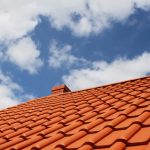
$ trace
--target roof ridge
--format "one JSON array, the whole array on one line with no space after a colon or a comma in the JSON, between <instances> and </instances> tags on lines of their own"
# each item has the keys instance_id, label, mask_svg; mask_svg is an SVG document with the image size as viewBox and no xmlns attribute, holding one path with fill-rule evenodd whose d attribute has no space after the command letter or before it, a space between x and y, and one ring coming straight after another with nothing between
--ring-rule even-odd
<instances>
[{"instance_id":1,"label":"roof ridge","mask_svg":"<svg viewBox=\"0 0 150 150\"><path fill-rule=\"evenodd\" d=\"M98 88L102 88L110 85L115 85L125 83L131 81L131 82L142 79L149 78L150 76L150 75L146 76L130 79L124 80L118 82L110 83L99 86L92 87L78 90L65 93L57 94L60 95L61 95L73 93L83 91L94 89ZM57 95L56 93L55 97Z\"/></svg>"},{"instance_id":2,"label":"roof ridge","mask_svg":"<svg viewBox=\"0 0 150 150\"><path fill-rule=\"evenodd\" d=\"M5 110L8 109L15 107L17 107L19 105L24 104L31 101L40 100L46 98L55 97L56 96L65 95L73 93L81 92L84 91L98 88L102 88L106 87L110 85L114 85L121 84L131 81L131 82L142 79L149 78L150 76L149 74L148 76L138 77L139 78L130 79L118 82L112 83L107 84L99 86L87 88L74 91L72 91L64 93L56 93L52 94L52 93L49 95L36 98L31 99L24 102L23 102L11 107L9 107L5 109L0 110L0 112Z\"/></svg>"}]
</instances>

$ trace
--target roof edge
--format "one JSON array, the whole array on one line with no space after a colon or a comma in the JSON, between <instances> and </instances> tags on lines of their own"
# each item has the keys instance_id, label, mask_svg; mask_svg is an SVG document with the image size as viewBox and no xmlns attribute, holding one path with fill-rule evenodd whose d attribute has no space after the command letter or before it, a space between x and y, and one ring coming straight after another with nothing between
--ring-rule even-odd
<instances>
[{"instance_id":1,"label":"roof edge","mask_svg":"<svg viewBox=\"0 0 150 150\"><path fill-rule=\"evenodd\" d=\"M110 85L114 85L127 82L132 81L130 82L140 79L142 79L150 77L150 75L146 76L136 78L130 79L129 79L117 82L113 83L109 83L104 85L92 87L79 90L73 91L71 93L83 91L97 88L105 87ZM69 93L71 92L66 92ZM67 93L62 93L65 94Z\"/></svg>"}]
</instances>

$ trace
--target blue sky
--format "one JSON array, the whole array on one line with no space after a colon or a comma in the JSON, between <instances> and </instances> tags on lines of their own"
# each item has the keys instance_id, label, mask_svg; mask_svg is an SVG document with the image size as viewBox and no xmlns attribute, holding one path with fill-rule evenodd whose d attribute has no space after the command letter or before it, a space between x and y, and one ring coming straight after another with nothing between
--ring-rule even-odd
<instances>
[{"instance_id":1,"label":"blue sky","mask_svg":"<svg viewBox=\"0 0 150 150\"><path fill-rule=\"evenodd\" d=\"M20 103L32 98L44 96L50 94L51 87L61 84L66 84L73 90L77 90L121 81L144 76L150 74L150 0L79 0L74 1L64 0L43 0L42 2L39 0L35 1L31 0L24 1L20 0L13 0L17 2L15 3L9 0L2 0L0 3L0 59L0 109L6 108Z\"/></svg>"}]
</instances>

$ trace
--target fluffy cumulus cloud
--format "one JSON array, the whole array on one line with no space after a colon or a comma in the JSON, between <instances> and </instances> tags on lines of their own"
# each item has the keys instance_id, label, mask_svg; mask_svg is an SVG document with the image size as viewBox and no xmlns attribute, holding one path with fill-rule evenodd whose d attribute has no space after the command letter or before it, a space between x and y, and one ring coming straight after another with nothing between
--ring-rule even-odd
<instances>
[{"instance_id":1,"label":"fluffy cumulus cloud","mask_svg":"<svg viewBox=\"0 0 150 150\"><path fill-rule=\"evenodd\" d=\"M25 70L26 70L31 74L33 74L37 72L38 70L43 64L42 60L39 58L40 54L40 52L37 48L34 42L28 37L24 38L18 41L13 43L13 44L9 46L8 50L6 52L6 56L9 61L17 65L20 69Z\"/></svg>"},{"instance_id":2,"label":"fluffy cumulus cloud","mask_svg":"<svg viewBox=\"0 0 150 150\"><path fill-rule=\"evenodd\" d=\"M25 94L23 88L18 84L12 81L12 80L9 76L5 74L1 71L0 72L0 109L2 109L12 106L19 104L21 102L20 100L22 100L22 101L27 99L33 98L33 95L31 95Z\"/></svg>"},{"instance_id":3,"label":"fluffy cumulus cloud","mask_svg":"<svg viewBox=\"0 0 150 150\"><path fill-rule=\"evenodd\" d=\"M41 66L42 66L42 62L40 58L40 52L35 45L33 41L29 38L22 38L28 36L31 31L33 31L40 21L41 21L39 16L46 16L48 19L52 27L58 29L56 30L61 30L65 27L69 28L75 36L87 36L91 34L98 34L103 30L110 27L114 22L122 22L126 20L129 16L135 12L136 8L140 8L144 10L148 11L150 7L150 0L95 0L77 0L73 1L67 0L58 0L60 1L52 0L28 0L24 1L20 0L0 0L0 44L4 44L8 49L6 53L9 61L14 63L18 66L23 70L27 70L30 74L36 73ZM55 61L58 57L59 52L55 48L56 52L55 53L52 49L51 53L54 57L49 60L50 66L59 67L68 57L70 64L76 61L77 58L69 55L71 47L68 45L61 50L61 54L64 53L64 55L59 58L60 62ZM4 53L0 51L0 59ZM8 43L15 43L11 45ZM19 42L13 42L17 40ZM55 47L52 47L53 50Z\"/></svg>"},{"instance_id":4,"label":"fluffy cumulus cloud","mask_svg":"<svg viewBox=\"0 0 150 150\"><path fill-rule=\"evenodd\" d=\"M10 40L22 37L24 35L25 35L32 30L36 26L38 22L37 13L37 8L36 3L30 0L24 1L20 0L16 0L12 2L11 0L1 0L0 3L0 39L1 41Z\"/></svg>"},{"instance_id":5,"label":"fluffy cumulus cloud","mask_svg":"<svg viewBox=\"0 0 150 150\"><path fill-rule=\"evenodd\" d=\"M71 69L70 74L63 76L63 80L70 88L75 90L80 89L96 86L104 85L104 84L116 82L128 79L130 79L146 75L146 74L150 73L150 66L149 68L150 60L150 53L146 53L146 52L141 55L132 59L121 58L117 59L110 63L109 63L105 61L101 61L93 62L91 65L91 67L83 69L78 69L72 70Z\"/></svg>"},{"instance_id":6,"label":"fluffy cumulus cloud","mask_svg":"<svg viewBox=\"0 0 150 150\"><path fill-rule=\"evenodd\" d=\"M63 27L67 27L71 29L74 34L78 36L86 36L92 33L98 33L112 24L112 21L121 22L123 21L135 12L136 8L140 8L145 10L149 10L150 6L150 0L77 0L73 1L67 0L58 0L60 1L54 0L28 0L24 1L20 0L1 0L0 3L0 41L4 41L9 40L16 39L28 34L29 32L33 30L40 21L39 15L48 17L50 22L53 27L59 30L63 29Z\"/></svg>"},{"instance_id":7,"label":"fluffy cumulus cloud","mask_svg":"<svg viewBox=\"0 0 150 150\"><path fill-rule=\"evenodd\" d=\"M52 68L59 68L63 66L67 67L71 67L69 66L77 64L82 63L86 64L88 62L85 59L81 58L79 58L73 55L72 52L72 46L68 44L64 45L62 45L55 40L53 40L50 45L49 54L50 52L49 57L49 66Z\"/></svg>"}]
</instances>

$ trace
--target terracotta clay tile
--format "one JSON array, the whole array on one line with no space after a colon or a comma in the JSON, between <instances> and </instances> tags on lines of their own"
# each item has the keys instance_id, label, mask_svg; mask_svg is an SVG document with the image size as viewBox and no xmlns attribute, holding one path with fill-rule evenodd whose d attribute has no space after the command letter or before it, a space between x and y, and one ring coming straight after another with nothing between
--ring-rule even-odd
<instances>
[{"instance_id":1,"label":"terracotta clay tile","mask_svg":"<svg viewBox=\"0 0 150 150\"><path fill-rule=\"evenodd\" d=\"M130 107L128 107L128 108L124 110L122 114L125 114L126 115L136 110L137 108L138 107L134 105L130 105Z\"/></svg>"},{"instance_id":2,"label":"terracotta clay tile","mask_svg":"<svg viewBox=\"0 0 150 150\"><path fill-rule=\"evenodd\" d=\"M122 134L126 131L124 130L117 130L119 131L114 131L107 135L102 139L96 143L96 146L99 147L107 147L112 145L120 136Z\"/></svg>"},{"instance_id":3,"label":"terracotta clay tile","mask_svg":"<svg viewBox=\"0 0 150 150\"><path fill-rule=\"evenodd\" d=\"M22 149L30 145L39 141L43 139L41 136L37 136L31 139L29 139L19 143L18 141L18 144L14 145L12 149L13 150L14 149L15 150Z\"/></svg>"},{"instance_id":4,"label":"terracotta clay tile","mask_svg":"<svg viewBox=\"0 0 150 150\"><path fill-rule=\"evenodd\" d=\"M1 138L0 140L0 144L6 143L7 141L7 139Z\"/></svg>"},{"instance_id":5,"label":"terracotta clay tile","mask_svg":"<svg viewBox=\"0 0 150 150\"><path fill-rule=\"evenodd\" d=\"M4 127L0 129L1 132L2 130L2 132L11 128L15 126L20 125L20 123L18 122L16 122L10 125L7 125Z\"/></svg>"},{"instance_id":6,"label":"terracotta clay tile","mask_svg":"<svg viewBox=\"0 0 150 150\"><path fill-rule=\"evenodd\" d=\"M124 105L119 108L118 107L118 111L123 111L127 109L131 106L132 103L128 103L130 104L126 104Z\"/></svg>"},{"instance_id":7,"label":"terracotta clay tile","mask_svg":"<svg viewBox=\"0 0 150 150\"><path fill-rule=\"evenodd\" d=\"M150 117L142 124L145 126L150 126Z\"/></svg>"},{"instance_id":8,"label":"terracotta clay tile","mask_svg":"<svg viewBox=\"0 0 150 150\"><path fill-rule=\"evenodd\" d=\"M25 132L29 131L29 129L27 128L20 128L22 129L17 130L19 131L13 132L4 136L4 138L9 139L13 137L17 136Z\"/></svg>"},{"instance_id":9,"label":"terracotta clay tile","mask_svg":"<svg viewBox=\"0 0 150 150\"><path fill-rule=\"evenodd\" d=\"M120 92L111 92L113 93L108 93L113 96L120 94Z\"/></svg>"},{"instance_id":10,"label":"terracotta clay tile","mask_svg":"<svg viewBox=\"0 0 150 150\"><path fill-rule=\"evenodd\" d=\"M78 148L78 150L93 150L93 147L91 145L87 144L85 145L81 146L83 147ZM95 150L97 150L96 148Z\"/></svg>"},{"instance_id":11,"label":"terracotta clay tile","mask_svg":"<svg viewBox=\"0 0 150 150\"><path fill-rule=\"evenodd\" d=\"M109 95L107 94L102 94L96 97L100 98L99 99L103 98Z\"/></svg>"},{"instance_id":12,"label":"terracotta clay tile","mask_svg":"<svg viewBox=\"0 0 150 150\"><path fill-rule=\"evenodd\" d=\"M126 96L128 94L121 93L117 95L116 94L115 98L121 98Z\"/></svg>"},{"instance_id":13,"label":"terracotta clay tile","mask_svg":"<svg viewBox=\"0 0 150 150\"><path fill-rule=\"evenodd\" d=\"M85 107L87 108L84 108L77 113L82 114L83 114L92 110L94 108L90 107Z\"/></svg>"},{"instance_id":14,"label":"terracotta clay tile","mask_svg":"<svg viewBox=\"0 0 150 150\"><path fill-rule=\"evenodd\" d=\"M148 100L138 105L139 107L143 107L148 106L150 105L150 100Z\"/></svg>"},{"instance_id":15,"label":"terracotta clay tile","mask_svg":"<svg viewBox=\"0 0 150 150\"><path fill-rule=\"evenodd\" d=\"M93 134L89 134L91 133L88 134L80 139L81 140L76 140L76 141L72 143L65 147L69 148L67 149L71 149L74 148L79 149L79 147L80 147L87 141L95 135Z\"/></svg>"},{"instance_id":16,"label":"terracotta clay tile","mask_svg":"<svg viewBox=\"0 0 150 150\"><path fill-rule=\"evenodd\" d=\"M12 129L16 130L16 131L21 128L25 127L30 124L34 122L32 121L29 121L25 122L25 123L13 126Z\"/></svg>"},{"instance_id":17,"label":"terracotta clay tile","mask_svg":"<svg viewBox=\"0 0 150 150\"><path fill-rule=\"evenodd\" d=\"M126 145L127 144L122 141L118 141L114 143L110 148L110 149L107 150L124 150L126 146Z\"/></svg>"},{"instance_id":18,"label":"terracotta clay tile","mask_svg":"<svg viewBox=\"0 0 150 150\"><path fill-rule=\"evenodd\" d=\"M95 116L85 120L83 119L78 119L79 121L83 121L85 125L86 124L91 123L92 122L98 119L99 119L99 115L95 115ZM101 116L100 115L100 117L101 117Z\"/></svg>"},{"instance_id":19,"label":"terracotta clay tile","mask_svg":"<svg viewBox=\"0 0 150 150\"><path fill-rule=\"evenodd\" d=\"M86 128L87 124L83 124L83 125L77 127L67 132L67 134L72 135L76 134L77 133L81 130L85 128ZM70 124L69 126L71 126ZM83 122L82 121L82 123L83 123Z\"/></svg>"},{"instance_id":20,"label":"terracotta clay tile","mask_svg":"<svg viewBox=\"0 0 150 150\"><path fill-rule=\"evenodd\" d=\"M145 108L139 108L129 114L128 116L131 117L138 116L143 113L141 112L144 112Z\"/></svg>"},{"instance_id":21,"label":"terracotta clay tile","mask_svg":"<svg viewBox=\"0 0 150 150\"><path fill-rule=\"evenodd\" d=\"M117 112L117 110L115 109L109 109L111 110L107 111L101 115L103 118L107 118L111 116Z\"/></svg>"},{"instance_id":22,"label":"terracotta clay tile","mask_svg":"<svg viewBox=\"0 0 150 150\"><path fill-rule=\"evenodd\" d=\"M17 138L13 140L14 141L7 142L3 144L0 145L0 150L3 150L9 147L18 143L22 142L24 140L21 138Z\"/></svg>"},{"instance_id":23,"label":"terracotta clay tile","mask_svg":"<svg viewBox=\"0 0 150 150\"><path fill-rule=\"evenodd\" d=\"M40 125L46 122L46 119L42 119L36 122L32 122L32 123L27 125L28 128L32 128L36 126Z\"/></svg>"},{"instance_id":24,"label":"terracotta clay tile","mask_svg":"<svg viewBox=\"0 0 150 150\"><path fill-rule=\"evenodd\" d=\"M146 92L150 92L150 87L149 87L144 90Z\"/></svg>"},{"instance_id":25,"label":"terracotta clay tile","mask_svg":"<svg viewBox=\"0 0 150 150\"><path fill-rule=\"evenodd\" d=\"M20 149L29 150L61 150L68 149L88 150L134 150L132 149L141 150L150 150L149 138L150 139L149 133L150 129L150 77L145 77L140 79L131 80L119 83L79 91L62 93L60 94L54 94L26 102L23 104L0 111L0 150L6 149L7 150L22 150Z\"/></svg>"},{"instance_id":26,"label":"terracotta clay tile","mask_svg":"<svg viewBox=\"0 0 150 150\"><path fill-rule=\"evenodd\" d=\"M103 122L101 123L89 130L91 132L97 132L101 130L106 126L108 125L109 121L107 122Z\"/></svg>"},{"instance_id":27,"label":"terracotta clay tile","mask_svg":"<svg viewBox=\"0 0 150 150\"><path fill-rule=\"evenodd\" d=\"M86 125L83 129L88 131L95 127L96 126L104 122L104 119L100 118L97 119L88 124L87 123L87 127Z\"/></svg>"},{"instance_id":28,"label":"terracotta clay tile","mask_svg":"<svg viewBox=\"0 0 150 150\"><path fill-rule=\"evenodd\" d=\"M112 120L117 118L121 113L117 111L118 112L116 112L109 116L104 119L108 120Z\"/></svg>"},{"instance_id":29,"label":"terracotta clay tile","mask_svg":"<svg viewBox=\"0 0 150 150\"><path fill-rule=\"evenodd\" d=\"M143 144L149 141L150 137L150 127L145 127L147 128L143 128L138 131L133 137L128 140L128 143L134 144L132 143L137 144L142 143L140 144L144 143ZM142 135L142 139L141 137Z\"/></svg>"},{"instance_id":30,"label":"terracotta clay tile","mask_svg":"<svg viewBox=\"0 0 150 150\"><path fill-rule=\"evenodd\" d=\"M27 131L21 134L20 133L20 137L24 138L25 140L28 136L33 135L40 132L41 131L42 131L46 128L43 126L37 126L37 127L30 129Z\"/></svg>"},{"instance_id":31,"label":"terracotta clay tile","mask_svg":"<svg viewBox=\"0 0 150 150\"><path fill-rule=\"evenodd\" d=\"M101 100L106 101L113 98L112 96L108 96L101 98Z\"/></svg>"},{"instance_id":32,"label":"terracotta clay tile","mask_svg":"<svg viewBox=\"0 0 150 150\"><path fill-rule=\"evenodd\" d=\"M91 103L91 106L96 107L97 105L97 107L105 102L100 101L97 101L93 103Z\"/></svg>"},{"instance_id":33,"label":"terracotta clay tile","mask_svg":"<svg viewBox=\"0 0 150 150\"><path fill-rule=\"evenodd\" d=\"M114 104L113 108L119 109L120 108L123 106L124 106L128 103L121 101L119 101L115 104Z\"/></svg>"},{"instance_id":34,"label":"terracotta clay tile","mask_svg":"<svg viewBox=\"0 0 150 150\"><path fill-rule=\"evenodd\" d=\"M54 127L44 129L40 132L37 134L40 135L45 136L46 135L53 132L54 131L55 131L64 127L62 124L60 124L53 126ZM39 130L40 130L40 129L39 128Z\"/></svg>"},{"instance_id":35,"label":"terracotta clay tile","mask_svg":"<svg viewBox=\"0 0 150 150\"><path fill-rule=\"evenodd\" d=\"M138 95L142 92L140 91L134 91L129 93L131 95Z\"/></svg>"},{"instance_id":36,"label":"terracotta clay tile","mask_svg":"<svg viewBox=\"0 0 150 150\"><path fill-rule=\"evenodd\" d=\"M82 122L84 122L85 124L86 121L91 122L97 118L97 112L89 112L91 113L88 112L84 114L84 115L73 122L72 123L72 124L79 121Z\"/></svg>"},{"instance_id":37,"label":"terracotta clay tile","mask_svg":"<svg viewBox=\"0 0 150 150\"><path fill-rule=\"evenodd\" d=\"M132 146L127 147L126 150L146 150L147 144L146 145L142 145ZM148 149L147 148L147 150L148 150Z\"/></svg>"},{"instance_id":38,"label":"terracotta clay tile","mask_svg":"<svg viewBox=\"0 0 150 150\"><path fill-rule=\"evenodd\" d=\"M113 98L109 100L108 99L107 103L112 104L118 101L118 99Z\"/></svg>"},{"instance_id":39,"label":"terracotta clay tile","mask_svg":"<svg viewBox=\"0 0 150 150\"><path fill-rule=\"evenodd\" d=\"M150 114L150 112L146 111L144 112L140 115L138 117L136 120L137 122L142 123L146 121L148 118L149 120Z\"/></svg>"},{"instance_id":40,"label":"terracotta clay tile","mask_svg":"<svg viewBox=\"0 0 150 150\"><path fill-rule=\"evenodd\" d=\"M58 147L63 147L61 146L65 147L63 146L67 147L75 141L79 139L80 139L86 135L87 135L87 132L83 130L79 132L66 139L57 146Z\"/></svg>"},{"instance_id":41,"label":"terracotta clay tile","mask_svg":"<svg viewBox=\"0 0 150 150\"><path fill-rule=\"evenodd\" d=\"M82 125L84 123L82 122L78 122L80 121L77 122L73 124L63 128L58 131L60 132L67 133L67 132L76 128Z\"/></svg>"},{"instance_id":42,"label":"terracotta clay tile","mask_svg":"<svg viewBox=\"0 0 150 150\"><path fill-rule=\"evenodd\" d=\"M132 124L126 131L123 135L121 135L120 139L122 139L126 141L127 141L137 132L141 129L141 126L138 124Z\"/></svg>"},{"instance_id":43,"label":"terracotta clay tile","mask_svg":"<svg viewBox=\"0 0 150 150\"><path fill-rule=\"evenodd\" d=\"M60 117L56 117L52 119L51 120L44 123L43 124L44 126L48 126L54 124L54 123L58 123L59 121L63 120L63 117L59 116Z\"/></svg>"},{"instance_id":44,"label":"terracotta clay tile","mask_svg":"<svg viewBox=\"0 0 150 150\"><path fill-rule=\"evenodd\" d=\"M150 97L150 93L142 93L137 96L139 96L143 98L145 98Z\"/></svg>"},{"instance_id":45,"label":"terracotta clay tile","mask_svg":"<svg viewBox=\"0 0 150 150\"><path fill-rule=\"evenodd\" d=\"M107 104L103 104L101 105L94 110L98 112L100 113L107 108L111 107Z\"/></svg>"},{"instance_id":46,"label":"terracotta clay tile","mask_svg":"<svg viewBox=\"0 0 150 150\"><path fill-rule=\"evenodd\" d=\"M101 140L108 135L113 131L113 129L109 127L105 127L105 128L102 129L104 130L101 130L95 134L94 135L92 138L87 141L88 142L92 144L96 144L97 142Z\"/></svg>"},{"instance_id":47,"label":"terracotta clay tile","mask_svg":"<svg viewBox=\"0 0 150 150\"><path fill-rule=\"evenodd\" d=\"M134 104L138 106L139 105L145 102L145 99L141 98L136 98L132 104Z\"/></svg>"},{"instance_id":48,"label":"terracotta clay tile","mask_svg":"<svg viewBox=\"0 0 150 150\"><path fill-rule=\"evenodd\" d=\"M118 117L113 120L109 123L108 124L107 126L114 127L118 125L120 123L127 119L126 115L119 115Z\"/></svg>"},{"instance_id":49,"label":"terracotta clay tile","mask_svg":"<svg viewBox=\"0 0 150 150\"><path fill-rule=\"evenodd\" d=\"M137 90L142 90L140 91L147 89L147 87L138 87Z\"/></svg>"},{"instance_id":50,"label":"terracotta clay tile","mask_svg":"<svg viewBox=\"0 0 150 150\"><path fill-rule=\"evenodd\" d=\"M150 148L150 142L145 146L145 150L149 150Z\"/></svg>"},{"instance_id":51,"label":"terracotta clay tile","mask_svg":"<svg viewBox=\"0 0 150 150\"><path fill-rule=\"evenodd\" d=\"M133 124L133 120L134 122L133 118L126 118L126 119L114 127L117 129L126 128L130 126L131 124L132 122Z\"/></svg>"},{"instance_id":52,"label":"terracotta clay tile","mask_svg":"<svg viewBox=\"0 0 150 150\"><path fill-rule=\"evenodd\" d=\"M8 130L4 132L0 133L0 137L2 137L15 131L13 129L9 129L11 130Z\"/></svg>"},{"instance_id":53,"label":"terracotta clay tile","mask_svg":"<svg viewBox=\"0 0 150 150\"><path fill-rule=\"evenodd\" d=\"M57 140L56 141L51 143L50 145L48 144L43 147L42 147L42 150L44 150L57 149L55 148L57 144L58 145L62 140L65 140L62 138ZM31 149L33 150L36 149L34 150L41 149L40 147L39 149L39 147L41 142L43 142L47 139L43 139L42 141L37 142L37 143L25 148L24 150L28 150ZM63 148L59 148L59 150L63 150Z\"/></svg>"},{"instance_id":54,"label":"terracotta clay tile","mask_svg":"<svg viewBox=\"0 0 150 150\"><path fill-rule=\"evenodd\" d=\"M4 124L0 126L2 128L0 129L10 127L10 125L8 124ZM2 131L1 130L1 132L2 132Z\"/></svg>"},{"instance_id":55,"label":"terracotta clay tile","mask_svg":"<svg viewBox=\"0 0 150 150\"><path fill-rule=\"evenodd\" d=\"M104 102L99 100L99 99L93 98L95 99L87 100L87 101L90 105L95 103L99 102L103 103Z\"/></svg>"},{"instance_id":56,"label":"terracotta clay tile","mask_svg":"<svg viewBox=\"0 0 150 150\"><path fill-rule=\"evenodd\" d=\"M67 117L67 118L59 122L65 124L70 122L71 121L72 121L80 117L80 116L76 114L74 116L74 114Z\"/></svg>"},{"instance_id":57,"label":"terracotta clay tile","mask_svg":"<svg viewBox=\"0 0 150 150\"><path fill-rule=\"evenodd\" d=\"M129 95L121 98L120 99L127 101L129 101L135 98L134 96Z\"/></svg>"},{"instance_id":58,"label":"terracotta clay tile","mask_svg":"<svg viewBox=\"0 0 150 150\"><path fill-rule=\"evenodd\" d=\"M64 137L64 135L60 133L55 136L42 140L36 144L35 148L41 149L51 144L52 143L53 143L60 139ZM32 148L34 148L33 146ZM31 141L32 141L32 140L31 139Z\"/></svg>"}]
</instances>

